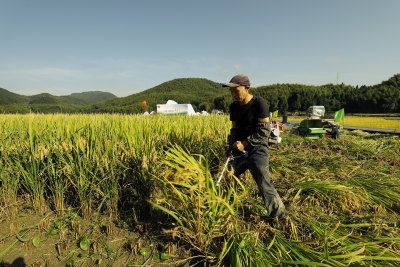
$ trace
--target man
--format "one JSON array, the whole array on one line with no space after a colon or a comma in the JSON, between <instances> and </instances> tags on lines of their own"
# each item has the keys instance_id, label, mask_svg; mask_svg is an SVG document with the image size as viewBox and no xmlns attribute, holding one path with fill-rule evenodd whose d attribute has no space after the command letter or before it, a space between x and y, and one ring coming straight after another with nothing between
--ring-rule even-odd
<instances>
[{"instance_id":1,"label":"man","mask_svg":"<svg viewBox=\"0 0 400 267\"><path fill-rule=\"evenodd\" d=\"M337 139L339 138L340 134L338 129L337 129L336 125L332 125L332 129L331 131L327 131L328 134L331 135L332 138Z\"/></svg>"},{"instance_id":2,"label":"man","mask_svg":"<svg viewBox=\"0 0 400 267\"><path fill-rule=\"evenodd\" d=\"M250 84L249 78L246 75L240 74L233 77L228 83L222 85L226 87L229 87L232 95L235 100L230 106L230 119L232 122L232 128L228 137L228 143L234 157L233 166L234 170L234 174L237 178L248 169L249 169L253 177L257 184L265 205L270 219L283 219L287 218L285 207L281 199L276 190L270 181L268 163L268 138L270 133L269 110L266 102L263 98L249 94ZM246 152L243 156L243 151Z\"/></svg>"}]
</instances>

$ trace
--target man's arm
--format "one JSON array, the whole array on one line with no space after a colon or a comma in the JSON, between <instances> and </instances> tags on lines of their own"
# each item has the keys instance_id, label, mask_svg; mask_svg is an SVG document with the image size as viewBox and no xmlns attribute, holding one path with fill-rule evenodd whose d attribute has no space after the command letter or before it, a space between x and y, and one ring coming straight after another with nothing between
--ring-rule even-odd
<instances>
[{"instance_id":1,"label":"man's arm","mask_svg":"<svg viewBox=\"0 0 400 267\"><path fill-rule=\"evenodd\" d=\"M255 133L254 133L248 137L247 138L246 140L242 141L236 141L235 145L236 149L240 150L241 151L245 149L248 145L256 146L260 145L264 143L268 143L268 139L270 134L270 125L269 121L270 121L268 117L264 118L259 118Z\"/></svg>"},{"instance_id":2,"label":"man's arm","mask_svg":"<svg viewBox=\"0 0 400 267\"><path fill-rule=\"evenodd\" d=\"M244 142L245 142L245 145L257 146L265 144L268 144L268 139L270 135L271 129L270 121L268 117L264 118L259 118L258 121L255 132L249 136L247 138Z\"/></svg>"},{"instance_id":3,"label":"man's arm","mask_svg":"<svg viewBox=\"0 0 400 267\"><path fill-rule=\"evenodd\" d=\"M233 146L233 145L235 142L237 130L237 125L235 121L232 121L232 127L230 131L230 135L229 133L227 141L230 147Z\"/></svg>"}]
</instances>

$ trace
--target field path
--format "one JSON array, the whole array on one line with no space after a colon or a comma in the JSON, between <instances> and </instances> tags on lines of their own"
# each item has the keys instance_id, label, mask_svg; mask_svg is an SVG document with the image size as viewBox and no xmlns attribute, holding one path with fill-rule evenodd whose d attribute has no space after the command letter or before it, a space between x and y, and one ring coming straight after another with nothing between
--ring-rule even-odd
<instances>
[{"instance_id":1,"label":"field path","mask_svg":"<svg viewBox=\"0 0 400 267\"><path fill-rule=\"evenodd\" d=\"M342 129L351 130L358 130L375 133L382 133L399 134L400 136L400 129L386 128L371 127L363 126L346 125L342 125L340 126L344 128ZM293 123L297 124L300 122L298 121L288 121L288 123Z\"/></svg>"},{"instance_id":2,"label":"field path","mask_svg":"<svg viewBox=\"0 0 400 267\"><path fill-rule=\"evenodd\" d=\"M357 126L347 125L343 125L343 128L347 130L360 130L370 132L387 133L396 134L400 134L400 129L382 128L373 127Z\"/></svg>"}]
</instances>

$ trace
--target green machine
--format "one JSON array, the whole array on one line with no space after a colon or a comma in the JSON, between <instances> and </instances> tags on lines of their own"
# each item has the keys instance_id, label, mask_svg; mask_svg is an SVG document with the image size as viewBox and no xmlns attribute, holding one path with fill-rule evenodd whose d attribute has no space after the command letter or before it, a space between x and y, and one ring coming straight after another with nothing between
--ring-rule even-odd
<instances>
[{"instance_id":1,"label":"green machine","mask_svg":"<svg viewBox=\"0 0 400 267\"><path fill-rule=\"evenodd\" d=\"M301 121L301 122L298 128L299 134L301 136L306 137L312 139L318 139L323 137L326 132L327 131L323 128L323 124L321 119L308 119Z\"/></svg>"},{"instance_id":2,"label":"green machine","mask_svg":"<svg viewBox=\"0 0 400 267\"><path fill-rule=\"evenodd\" d=\"M325 110L324 106L312 106L308 108L307 112L308 118L305 120L301 121L301 122L298 128L298 132L300 136L306 137L312 139L317 139L321 138L325 135L326 131L323 126L323 123L321 118L324 116Z\"/></svg>"}]
</instances>

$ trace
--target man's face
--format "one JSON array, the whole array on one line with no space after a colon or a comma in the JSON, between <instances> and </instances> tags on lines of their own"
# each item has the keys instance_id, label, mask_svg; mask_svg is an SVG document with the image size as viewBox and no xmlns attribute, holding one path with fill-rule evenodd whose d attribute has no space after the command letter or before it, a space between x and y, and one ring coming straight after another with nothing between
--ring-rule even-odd
<instances>
[{"instance_id":1,"label":"man's face","mask_svg":"<svg viewBox=\"0 0 400 267\"><path fill-rule=\"evenodd\" d=\"M248 94L248 90L243 86L240 86L236 87L230 87L231 94L235 100L241 103L245 102L246 98Z\"/></svg>"}]
</instances>

